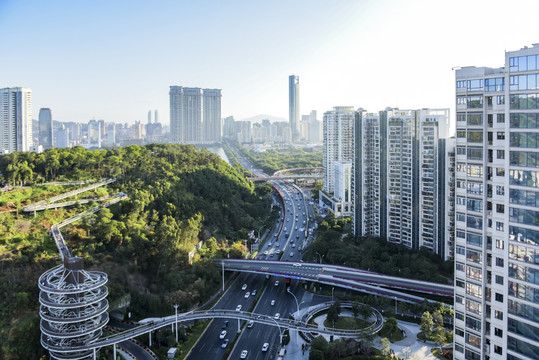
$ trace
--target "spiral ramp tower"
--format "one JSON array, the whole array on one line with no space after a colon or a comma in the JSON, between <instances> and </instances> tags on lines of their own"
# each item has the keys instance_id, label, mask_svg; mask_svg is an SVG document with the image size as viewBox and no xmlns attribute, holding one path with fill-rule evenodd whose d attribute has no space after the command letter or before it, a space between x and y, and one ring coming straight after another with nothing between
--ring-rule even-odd
<instances>
[{"instance_id":1,"label":"spiral ramp tower","mask_svg":"<svg viewBox=\"0 0 539 360\"><path fill-rule=\"evenodd\" d=\"M100 338L103 327L108 323L108 302L106 298L109 292L105 285L108 279L107 274L93 271L85 271L83 265L83 259L78 257L64 256L63 264L49 270L40 277L39 284L40 291L41 341L42 346L47 349L51 346L65 348L67 351L49 351L52 359L93 359L95 350L86 350L75 352L70 348L91 344Z\"/></svg>"}]
</instances>

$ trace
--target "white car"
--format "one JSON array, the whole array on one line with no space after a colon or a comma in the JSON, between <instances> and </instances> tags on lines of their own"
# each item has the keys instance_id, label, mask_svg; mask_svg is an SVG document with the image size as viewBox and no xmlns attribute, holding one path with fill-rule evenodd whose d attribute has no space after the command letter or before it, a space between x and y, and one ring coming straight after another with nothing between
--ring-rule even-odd
<instances>
[{"instance_id":1,"label":"white car","mask_svg":"<svg viewBox=\"0 0 539 360\"><path fill-rule=\"evenodd\" d=\"M293 257L294 253L292 251L290 254L290 257Z\"/></svg>"},{"instance_id":2,"label":"white car","mask_svg":"<svg viewBox=\"0 0 539 360\"><path fill-rule=\"evenodd\" d=\"M242 305L241 304L236 307L236 311L241 311Z\"/></svg>"},{"instance_id":3,"label":"white car","mask_svg":"<svg viewBox=\"0 0 539 360\"><path fill-rule=\"evenodd\" d=\"M295 248L296 246L296 244L292 244L292 248Z\"/></svg>"},{"instance_id":4,"label":"white car","mask_svg":"<svg viewBox=\"0 0 539 360\"><path fill-rule=\"evenodd\" d=\"M250 296L250 292L246 292L244 296L244 298L249 298Z\"/></svg>"},{"instance_id":5,"label":"white car","mask_svg":"<svg viewBox=\"0 0 539 360\"><path fill-rule=\"evenodd\" d=\"M293 266L296 267L301 267L301 264L299 263L294 263Z\"/></svg>"},{"instance_id":6,"label":"white car","mask_svg":"<svg viewBox=\"0 0 539 360\"><path fill-rule=\"evenodd\" d=\"M267 351L269 347L269 343L264 343L262 349L263 352L266 352Z\"/></svg>"},{"instance_id":7,"label":"white car","mask_svg":"<svg viewBox=\"0 0 539 360\"><path fill-rule=\"evenodd\" d=\"M226 348L229 342L229 339L225 339L221 346L222 348Z\"/></svg>"},{"instance_id":8,"label":"white car","mask_svg":"<svg viewBox=\"0 0 539 360\"><path fill-rule=\"evenodd\" d=\"M275 286L278 286L279 285L279 281L277 281L279 280L275 281Z\"/></svg>"},{"instance_id":9,"label":"white car","mask_svg":"<svg viewBox=\"0 0 539 360\"><path fill-rule=\"evenodd\" d=\"M277 247L281 246L280 245L278 242L274 245Z\"/></svg>"},{"instance_id":10,"label":"white car","mask_svg":"<svg viewBox=\"0 0 539 360\"><path fill-rule=\"evenodd\" d=\"M248 352L247 350L243 350L241 353L240 358L242 359L246 359L247 357Z\"/></svg>"},{"instance_id":11,"label":"white car","mask_svg":"<svg viewBox=\"0 0 539 360\"><path fill-rule=\"evenodd\" d=\"M275 300L271 300L271 304L270 302L271 306L273 306L275 305Z\"/></svg>"},{"instance_id":12,"label":"white car","mask_svg":"<svg viewBox=\"0 0 539 360\"><path fill-rule=\"evenodd\" d=\"M254 321L252 320L250 320L247 325L247 328L252 328L254 324Z\"/></svg>"},{"instance_id":13,"label":"white car","mask_svg":"<svg viewBox=\"0 0 539 360\"><path fill-rule=\"evenodd\" d=\"M280 317L280 313L276 313L274 317L274 319L279 319Z\"/></svg>"},{"instance_id":14,"label":"white car","mask_svg":"<svg viewBox=\"0 0 539 360\"><path fill-rule=\"evenodd\" d=\"M264 253L264 255L268 255L268 251L264 251L263 255Z\"/></svg>"},{"instance_id":15,"label":"white car","mask_svg":"<svg viewBox=\"0 0 539 360\"><path fill-rule=\"evenodd\" d=\"M243 284L242 289L243 291L247 289L247 284Z\"/></svg>"},{"instance_id":16,"label":"white car","mask_svg":"<svg viewBox=\"0 0 539 360\"><path fill-rule=\"evenodd\" d=\"M256 295L257 291L256 289L252 291L251 295L254 296Z\"/></svg>"},{"instance_id":17,"label":"white car","mask_svg":"<svg viewBox=\"0 0 539 360\"><path fill-rule=\"evenodd\" d=\"M226 329L225 331L224 329L220 334L220 339L224 339L227 333Z\"/></svg>"}]
</instances>

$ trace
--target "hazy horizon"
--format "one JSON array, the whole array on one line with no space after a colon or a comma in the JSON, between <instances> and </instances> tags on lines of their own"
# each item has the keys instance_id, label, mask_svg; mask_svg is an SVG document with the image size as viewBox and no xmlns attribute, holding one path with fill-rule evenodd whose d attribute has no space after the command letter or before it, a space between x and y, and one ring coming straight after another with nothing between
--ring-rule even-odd
<instances>
[{"instance_id":1,"label":"hazy horizon","mask_svg":"<svg viewBox=\"0 0 539 360\"><path fill-rule=\"evenodd\" d=\"M262 114L288 119L288 75L295 74L300 77L300 101L301 115L317 109L319 120L325 111L339 105L361 107L373 112L389 107L410 108L450 108L454 117L454 66L503 67L505 50L516 50L539 41L539 29L535 18L539 5L538 1L429 1L425 0L399 1L278 1L268 3L245 1L188 1L130 2L0 1L0 29L7 35L3 39L4 56L0 60L0 87L22 86L32 89L34 119L42 106L51 108L54 120L84 122L93 118L122 123L146 122L148 110L158 110L161 124L169 124L169 85L222 89L222 117L233 116L239 120Z\"/></svg>"}]
</instances>

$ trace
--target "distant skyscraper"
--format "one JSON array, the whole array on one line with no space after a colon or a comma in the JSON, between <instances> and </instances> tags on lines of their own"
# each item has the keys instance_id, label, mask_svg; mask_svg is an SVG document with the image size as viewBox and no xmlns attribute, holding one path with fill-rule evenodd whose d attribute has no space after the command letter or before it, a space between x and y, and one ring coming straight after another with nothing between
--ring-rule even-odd
<instances>
[{"instance_id":1,"label":"distant skyscraper","mask_svg":"<svg viewBox=\"0 0 539 360\"><path fill-rule=\"evenodd\" d=\"M155 124L159 123L158 118L158 110L155 110L154 113L154 123L157 123Z\"/></svg>"},{"instance_id":2,"label":"distant skyscraper","mask_svg":"<svg viewBox=\"0 0 539 360\"><path fill-rule=\"evenodd\" d=\"M100 148L101 146L101 122L96 120L90 120L88 124L88 142L87 147L90 148Z\"/></svg>"},{"instance_id":3,"label":"distant skyscraper","mask_svg":"<svg viewBox=\"0 0 539 360\"><path fill-rule=\"evenodd\" d=\"M455 189L456 203L454 335L454 359L499 359L522 360L538 359L539 353L539 94L539 43L519 50L505 52L505 66L500 68L464 67L456 71L456 154Z\"/></svg>"},{"instance_id":4,"label":"distant skyscraper","mask_svg":"<svg viewBox=\"0 0 539 360\"><path fill-rule=\"evenodd\" d=\"M59 129L55 130L55 147L58 148L68 148L70 143L69 140L69 130L70 129L66 128L65 124L61 124L61 126Z\"/></svg>"},{"instance_id":5,"label":"distant skyscraper","mask_svg":"<svg viewBox=\"0 0 539 360\"><path fill-rule=\"evenodd\" d=\"M53 123L51 111L49 108L41 108L39 114L39 144L42 145L45 150L53 147L54 144L53 139Z\"/></svg>"},{"instance_id":6,"label":"distant skyscraper","mask_svg":"<svg viewBox=\"0 0 539 360\"><path fill-rule=\"evenodd\" d=\"M148 122L146 123L151 124L152 124L152 112L150 109L148 112Z\"/></svg>"},{"instance_id":7,"label":"distant skyscraper","mask_svg":"<svg viewBox=\"0 0 539 360\"><path fill-rule=\"evenodd\" d=\"M291 134L293 143L298 140L300 135L299 129L300 113L300 93L299 76L291 75L289 78L289 121L292 134Z\"/></svg>"},{"instance_id":8,"label":"distant skyscraper","mask_svg":"<svg viewBox=\"0 0 539 360\"><path fill-rule=\"evenodd\" d=\"M20 87L6 88L0 89L0 150L3 154L5 152L11 153L15 151L29 151L32 141L32 103L31 90Z\"/></svg>"}]
</instances>

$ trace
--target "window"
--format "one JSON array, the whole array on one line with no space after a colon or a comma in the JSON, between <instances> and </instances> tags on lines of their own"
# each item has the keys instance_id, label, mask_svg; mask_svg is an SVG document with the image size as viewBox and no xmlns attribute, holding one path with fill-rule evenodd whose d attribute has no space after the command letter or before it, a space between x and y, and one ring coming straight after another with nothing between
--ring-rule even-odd
<instances>
[{"instance_id":1,"label":"window","mask_svg":"<svg viewBox=\"0 0 539 360\"><path fill-rule=\"evenodd\" d=\"M481 126L483 123L483 114L481 113L468 113L467 118L467 124L470 126Z\"/></svg>"},{"instance_id":2,"label":"window","mask_svg":"<svg viewBox=\"0 0 539 360\"><path fill-rule=\"evenodd\" d=\"M503 304L503 294L497 293L495 293L495 300L498 302L502 302Z\"/></svg>"},{"instance_id":3,"label":"window","mask_svg":"<svg viewBox=\"0 0 539 360\"><path fill-rule=\"evenodd\" d=\"M457 122L465 122L466 120L466 113L457 113Z\"/></svg>"},{"instance_id":4,"label":"window","mask_svg":"<svg viewBox=\"0 0 539 360\"><path fill-rule=\"evenodd\" d=\"M460 255L465 255L465 248L461 246L456 246L456 253Z\"/></svg>"},{"instance_id":5,"label":"window","mask_svg":"<svg viewBox=\"0 0 539 360\"><path fill-rule=\"evenodd\" d=\"M510 116L510 128L539 128L539 123L538 118L539 114L535 113L511 113Z\"/></svg>"},{"instance_id":6,"label":"window","mask_svg":"<svg viewBox=\"0 0 539 360\"><path fill-rule=\"evenodd\" d=\"M500 91L504 91L505 78L501 77L497 78L485 79L485 91L488 92Z\"/></svg>"},{"instance_id":7,"label":"window","mask_svg":"<svg viewBox=\"0 0 539 360\"><path fill-rule=\"evenodd\" d=\"M482 160L483 158L483 149L481 148L473 147L469 147L467 150L467 159L470 160Z\"/></svg>"},{"instance_id":8,"label":"window","mask_svg":"<svg viewBox=\"0 0 539 360\"><path fill-rule=\"evenodd\" d=\"M505 151L503 150L497 150L497 159L505 159Z\"/></svg>"},{"instance_id":9,"label":"window","mask_svg":"<svg viewBox=\"0 0 539 360\"><path fill-rule=\"evenodd\" d=\"M466 138L466 130L464 129L457 129L457 138Z\"/></svg>"},{"instance_id":10,"label":"window","mask_svg":"<svg viewBox=\"0 0 539 360\"><path fill-rule=\"evenodd\" d=\"M497 114L497 123L505 123L505 114Z\"/></svg>"},{"instance_id":11,"label":"window","mask_svg":"<svg viewBox=\"0 0 539 360\"><path fill-rule=\"evenodd\" d=\"M464 316L463 313L459 312L460 311L455 311L455 318L457 318L459 320L464 320Z\"/></svg>"},{"instance_id":12,"label":"window","mask_svg":"<svg viewBox=\"0 0 539 360\"><path fill-rule=\"evenodd\" d=\"M482 195L483 191L483 183L479 182L469 181L467 184L467 193L469 194L478 195Z\"/></svg>"},{"instance_id":13,"label":"window","mask_svg":"<svg viewBox=\"0 0 539 360\"><path fill-rule=\"evenodd\" d=\"M465 267L463 263L457 262L456 263L456 271L460 271L463 272L465 271Z\"/></svg>"},{"instance_id":14,"label":"window","mask_svg":"<svg viewBox=\"0 0 539 360\"><path fill-rule=\"evenodd\" d=\"M497 139L500 140L504 140L505 138L505 132L497 132Z\"/></svg>"},{"instance_id":15,"label":"window","mask_svg":"<svg viewBox=\"0 0 539 360\"><path fill-rule=\"evenodd\" d=\"M499 213L504 213L504 205L502 204L496 204L496 212Z\"/></svg>"},{"instance_id":16,"label":"window","mask_svg":"<svg viewBox=\"0 0 539 360\"><path fill-rule=\"evenodd\" d=\"M535 132L510 132L510 146L515 147L530 148L535 149L539 148L539 135Z\"/></svg>"},{"instance_id":17,"label":"window","mask_svg":"<svg viewBox=\"0 0 539 360\"><path fill-rule=\"evenodd\" d=\"M537 109L539 105L538 99L537 98L537 94L516 94L518 95L512 94L514 95L510 95L510 109Z\"/></svg>"},{"instance_id":18,"label":"window","mask_svg":"<svg viewBox=\"0 0 539 360\"><path fill-rule=\"evenodd\" d=\"M466 97L464 96L457 96L457 105L466 105Z\"/></svg>"},{"instance_id":19,"label":"window","mask_svg":"<svg viewBox=\"0 0 539 360\"><path fill-rule=\"evenodd\" d=\"M466 260L472 262L479 264L482 264L482 253L479 251L478 251L471 249L467 249L466 252Z\"/></svg>"},{"instance_id":20,"label":"window","mask_svg":"<svg viewBox=\"0 0 539 360\"><path fill-rule=\"evenodd\" d=\"M539 212L531 210L514 208L510 207L509 212L509 221L513 222L530 225L537 226L539 225Z\"/></svg>"},{"instance_id":21,"label":"window","mask_svg":"<svg viewBox=\"0 0 539 360\"><path fill-rule=\"evenodd\" d=\"M464 337L464 331L458 328L455 328L455 333L457 336Z\"/></svg>"},{"instance_id":22,"label":"window","mask_svg":"<svg viewBox=\"0 0 539 360\"><path fill-rule=\"evenodd\" d=\"M479 143L483 142L483 132L481 131L475 131L469 130L467 134L467 140L468 142Z\"/></svg>"},{"instance_id":23,"label":"window","mask_svg":"<svg viewBox=\"0 0 539 360\"><path fill-rule=\"evenodd\" d=\"M505 194L504 187L505 186L501 186L497 185L496 188L496 194L499 195L503 195Z\"/></svg>"},{"instance_id":24,"label":"window","mask_svg":"<svg viewBox=\"0 0 539 360\"><path fill-rule=\"evenodd\" d=\"M503 168L496 168L496 176L505 176L505 169Z\"/></svg>"},{"instance_id":25,"label":"window","mask_svg":"<svg viewBox=\"0 0 539 360\"><path fill-rule=\"evenodd\" d=\"M481 96L468 96L466 100L467 108L482 108L483 106L483 97Z\"/></svg>"},{"instance_id":26,"label":"window","mask_svg":"<svg viewBox=\"0 0 539 360\"><path fill-rule=\"evenodd\" d=\"M467 90L470 91L482 91L483 87L483 80L481 79L477 79L475 80L468 80L467 83Z\"/></svg>"},{"instance_id":27,"label":"window","mask_svg":"<svg viewBox=\"0 0 539 360\"><path fill-rule=\"evenodd\" d=\"M503 337L503 330L501 329L495 328L494 331L494 335L498 337Z\"/></svg>"},{"instance_id":28,"label":"window","mask_svg":"<svg viewBox=\"0 0 539 360\"><path fill-rule=\"evenodd\" d=\"M503 354L503 350L501 346L495 345L494 346L494 352L497 354L501 355Z\"/></svg>"},{"instance_id":29,"label":"window","mask_svg":"<svg viewBox=\"0 0 539 360\"><path fill-rule=\"evenodd\" d=\"M505 96L503 95L497 95L496 98L496 104L499 105L504 105L505 103Z\"/></svg>"},{"instance_id":30,"label":"window","mask_svg":"<svg viewBox=\"0 0 539 360\"><path fill-rule=\"evenodd\" d=\"M535 152L521 151L510 151L510 164L518 166L526 167L539 168L539 153Z\"/></svg>"},{"instance_id":31,"label":"window","mask_svg":"<svg viewBox=\"0 0 539 360\"><path fill-rule=\"evenodd\" d=\"M462 305L464 304L464 300L462 296L460 296L456 295L455 298L455 303L461 304ZM463 285L462 287L464 287Z\"/></svg>"},{"instance_id":32,"label":"window","mask_svg":"<svg viewBox=\"0 0 539 360\"><path fill-rule=\"evenodd\" d=\"M466 81L457 81L456 86L458 88L462 88L466 87Z\"/></svg>"},{"instance_id":33,"label":"window","mask_svg":"<svg viewBox=\"0 0 539 360\"><path fill-rule=\"evenodd\" d=\"M457 146L457 155L466 155L466 147L464 146Z\"/></svg>"},{"instance_id":34,"label":"window","mask_svg":"<svg viewBox=\"0 0 539 360\"><path fill-rule=\"evenodd\" d=\"M504 249L504 241L499 239L496 239L496 248L500 249ZM503 229L503 224L502 227Z\"/></svg>"},{"instance_id":35,"label":"window","mask_svg":"<svg viewBox=\"0 0 539 360\"><path fill-rule=\"evenodd\" d=\"M474 177L483 177L483 166L481 165L468 165L467 168L467 176Z\"/></svg>"},{"instance_id":36,"label":"window","mask_svg":"<svg viewBox=\"0 0 539 360\"><path fill-rule=\"evenodd\" d=\"M502 258L496 257L496 266L500 267L504 267L504 259Z\"/></svg>"},{"instance_id":37,"label":"window","mask_svg":"<svg viewBox=\"0 0 539 360\"><path fill-rule=\"evenodd\" d=\"M495 315L494 317L499 320L503 320L503 312L498 310L495 310Z\"/></svg>"},{"instance_id":38,"label":"window","mask_svg":"<svg viewBox=\"0 0 539 360\"><path fill-rule=\"evenodd\" d=\"M496 274L495 279L496 284L502 285L504 284L504 280L503 276L497 275Z\"/></svg>"}]
</instances>

